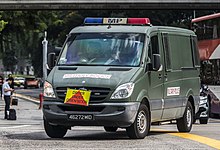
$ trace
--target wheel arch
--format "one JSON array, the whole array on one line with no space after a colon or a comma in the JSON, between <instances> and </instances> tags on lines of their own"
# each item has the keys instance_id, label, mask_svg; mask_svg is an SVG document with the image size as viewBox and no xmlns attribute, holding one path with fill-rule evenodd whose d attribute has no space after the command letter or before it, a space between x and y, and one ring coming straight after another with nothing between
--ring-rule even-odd
<instances>
[{"instance_id":1,"label":"wheel arch","mask_svg":"<svg viewBox=\"0 0 220 150\"><path fill-rule=\"evenodd\" d=\"M195 103L194 99L192 95L190 95L188 99L188 100L191 104L193 109L194 115L196 114L195 109Z\"/></svg>"},{"instance_id":2,"label":"wheel arch","mask_svg":"<svg viewBox=\"0 0 220 150\"><path fill-rule=\"evenodd\" d=\"M151 109L149 101L146 97L144 97L141 102L141 104L143 104L147 106L149 110L149 111L150 121L151 119Z\"/></svg>"},{"instance_id":3,"label":"wheel arch","mask_svg":"<svg viewBox=\"0 0 220 150\"><path fill-rule=\"evenodd\" d=\"M199 92L198 95L195 95L195 94L192 89L189 89L186 93L186 101L184 103L186 104L188 100L190 102L193 108L193 110L194 116L196 114L199 109L199 103L200 101Z\"/></svg>"}]
</instances>

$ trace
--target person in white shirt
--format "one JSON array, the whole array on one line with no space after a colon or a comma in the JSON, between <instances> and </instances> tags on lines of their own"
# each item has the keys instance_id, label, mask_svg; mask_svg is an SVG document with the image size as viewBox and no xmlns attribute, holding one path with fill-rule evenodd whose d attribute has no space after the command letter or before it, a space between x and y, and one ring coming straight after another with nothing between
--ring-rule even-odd
<instances>
[{"instance_id":1,"label":"person in white shirt","mask_svg":"<svg viewBox=\"0 0 220 150\"><path fill-rule=\"evenodd\" d=\"M9 77L3 85L2 88L2 92L4 97L5 103L5 115L4 119L8 119L9 115L8 117L10 106L11 96L11 92L15 91L13 90L15 89L10 88L10 84L12 83L12 79L10 78Z\"/></svg>"}]
</instances>

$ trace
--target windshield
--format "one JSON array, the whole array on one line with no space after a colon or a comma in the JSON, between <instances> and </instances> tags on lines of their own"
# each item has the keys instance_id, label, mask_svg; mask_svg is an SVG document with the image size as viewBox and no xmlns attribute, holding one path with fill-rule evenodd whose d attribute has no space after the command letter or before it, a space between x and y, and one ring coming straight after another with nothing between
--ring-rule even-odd
<instances>
[{"instance_id":1,"label":"windshield","mask_svg":"<svg viewBox=\"0 0 220 150\"><path fill-rule=\"evenodd\" d=\"M68 39L65 45L59 60L58 61L58 65L95 65L118 66L138 66L140 63L144 40L144 34L130 33L84 33L80 34L72 34Z\"/></svg>"}]
</instances>

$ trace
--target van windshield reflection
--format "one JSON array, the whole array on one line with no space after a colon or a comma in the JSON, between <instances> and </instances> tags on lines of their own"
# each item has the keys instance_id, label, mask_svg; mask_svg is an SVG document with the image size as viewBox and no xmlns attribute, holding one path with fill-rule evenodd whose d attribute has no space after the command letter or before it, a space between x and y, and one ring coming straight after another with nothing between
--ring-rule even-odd
<instances>
[{"instance_id":1,"label":"van windshield reflection","mask_svg":"<svg viewBox=\"0 0 220 150\"><path fill-rule=\"evenodd\" d=\"M90 65L92 66L96 65L111 66L140 66L141 55L143 50L144 36L143 34L131 33L83 33L81 34L73 34L68 38L61 55L58 61L58 65L67 66L75 65L78 66L83 65L87 66Z\"/></svg>"}]
</instances>

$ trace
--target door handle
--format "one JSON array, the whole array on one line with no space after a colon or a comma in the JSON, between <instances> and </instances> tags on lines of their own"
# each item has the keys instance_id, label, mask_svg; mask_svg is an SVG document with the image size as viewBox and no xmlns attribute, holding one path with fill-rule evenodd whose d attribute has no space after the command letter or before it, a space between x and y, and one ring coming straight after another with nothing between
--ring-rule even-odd
<instances>
[{"instance_id":1,"label":"door handle","mask_svg":"<svg viewBox=\"0 0 220 150\"><path fill-rule=\"evenodd\" d=\"M167 74L165 74L164 77L167 78Z\"/></svg>"},{"instance_id":2,"label":"door handle","mask_svg":"<svg viewBox=\"0 0 220 150\"><path fill-rule=\"evenodd\" d=\"M162 78L162 74L159 74L158 77L160 80Z\"/></svg>"},{"instance_id":3,"label":"door handle","mask_svg":"<svg viewBox=\"0 0 220 150\"><path fill-rule=\"evenodd\" d=\"M165 81L168 81L167 74L164 75Z\"/></svg>"}]
</instances>

